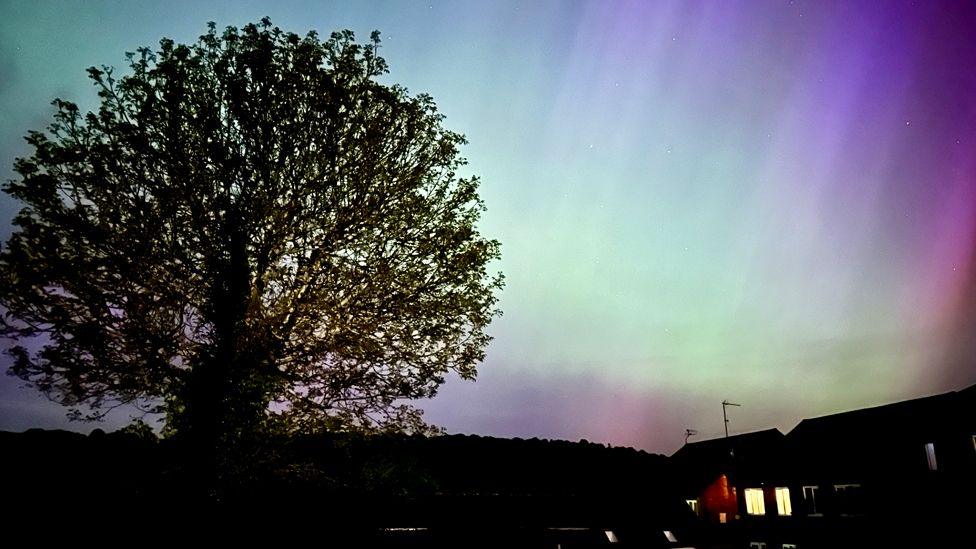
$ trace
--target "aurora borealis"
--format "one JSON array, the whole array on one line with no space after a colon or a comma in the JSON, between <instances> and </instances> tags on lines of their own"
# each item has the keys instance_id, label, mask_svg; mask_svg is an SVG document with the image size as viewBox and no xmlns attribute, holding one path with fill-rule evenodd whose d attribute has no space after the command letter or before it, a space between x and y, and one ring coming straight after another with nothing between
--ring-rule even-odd
<instances>
[{"instance_id":1,"label":"aurora borealis","mask_svg":"<svg viewBox=\"0 0 976 549\"><path fill-rule=\"evenodd\" d=\"M732 432L774 427L786 430L807 417L956 389L976 381L976 2L784 1L718 2L319 2L291 3L3 2L0 24L0 160L7 179L15 157L26 152L21 136L48 124L55 95L91 107L95 97L83 71L88 65L124 65L124 53L167 36L185 43L203 32L207 21L239 26L265 16L290 31L353 29L362 38L379 28L393 81L433 96L451 127L467 134L469 170L483 177L484 233L503 242L501 269L508 280L499 304L505 313L489 330L495 337L475 384L449 379L438 397L425 405L428 419L454 433L595 440L671 454L690 427L709 437L721 434L721 399L743 403L731 413ZM67 425L61 409L7 377L0 379L0 430ZM0 236L5 241L17 206L6 195L0 198Z\"/></svg>"}]
</instances>

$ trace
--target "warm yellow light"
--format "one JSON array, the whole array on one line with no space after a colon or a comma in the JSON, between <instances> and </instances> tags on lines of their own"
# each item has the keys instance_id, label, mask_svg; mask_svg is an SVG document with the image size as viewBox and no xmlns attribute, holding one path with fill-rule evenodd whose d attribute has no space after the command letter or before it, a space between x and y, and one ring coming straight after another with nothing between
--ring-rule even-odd
<instances>
[{"instance_id":1,"label":"warm yellow light","mask_svg":"<svg viewBox=\"0 0 976 549\"><path fill-rule=\"evenodd\" d=\"M760 488L745 488L746 507L747 513L751 515L765 515L765 508L763 490Z\"/></svg>"},{"instance_id":2,"label":"warm yellow light","mask_svg":"<svg viewBox=\"0 0 976 549\"><path fill-rule=\"evenodd\" d=\"M775 491L777 506L777 511L780 516L792 516L792 511L789 488L783 487L776 487Z\"/></svg>"}]
</instances>

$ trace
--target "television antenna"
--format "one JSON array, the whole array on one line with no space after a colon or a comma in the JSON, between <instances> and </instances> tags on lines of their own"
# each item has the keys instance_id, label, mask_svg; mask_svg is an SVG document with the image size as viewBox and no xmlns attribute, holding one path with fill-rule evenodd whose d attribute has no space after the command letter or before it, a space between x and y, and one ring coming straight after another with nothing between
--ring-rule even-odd
<instances>
[{"instance_id":1,"label":"television antenna","mask_svg":"<svg viewBox=\"0 0 976 549\"><path fill-rule=\"evenodd\" d=\"M735 403L729 402L727 399L722 401L723 412L723 416L725 431L725 436L727 439L729 435L728 428L729 420L727 417L726 407L730 406L734 406L739 407L742 405Z\"/></svg>"}]
</instances>

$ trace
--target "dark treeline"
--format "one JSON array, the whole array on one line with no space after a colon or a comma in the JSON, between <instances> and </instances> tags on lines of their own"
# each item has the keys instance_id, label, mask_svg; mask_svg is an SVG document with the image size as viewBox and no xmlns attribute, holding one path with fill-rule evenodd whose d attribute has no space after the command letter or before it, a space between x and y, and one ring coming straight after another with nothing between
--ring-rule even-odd
<instances>
[{"instance_id":1,"label":"dark treeline","mask_svg":"<svg viewBox=\"0 0 976 549\"><path fill-rule=\"evenodd\" d=\"M252 542L255 536L296 536L309 524L332 546L503 547L585 547L607 543L605 529L622 539L646 540L648 536L665 539L661 531L690 532L694 518L674 487L668 458L629 448L610 447L595 443L453 435L442 436L325 434L264 439L260 447L234 449L237 467L227 475L217 498L202 495L185 465L185 450L175 438L159 439L147 428L106 433L96 429L91 434L33 429L22 433L0 432L0 469L5 475L3 503L15 511L3 515L23 531L35 531L33 525L73 524L72 532L85 531L90 524L112 524L113 540L143 535L148 527L167 537L193 528ZM173 525L159 531L157 524Z\"/></svg>"},{"instance_id":2,"label":"dark treeline","mask_svg":"<svg viewBox=\"0 0 976 549\"><path fill-rule=\"evenodd\" d=\"M612 447L594 443L536 439L509 439L460 435L435 436L322 434L271 439L239 456L240 465L227 486L226 500L275 497L312 498L325 495L418 497L433 496L622 496L660 492L671 485L667 458L630 448ZM92 500L134 497L160 498L185 497L186 489L179 442L157 438L147 430L131 429L108 433L96 429L90 434L32 429L22 433L0 432L0 467L12 476L7 493L30 499L58 499L60 494L74 494Z\"/></svg>"}]
</instances>

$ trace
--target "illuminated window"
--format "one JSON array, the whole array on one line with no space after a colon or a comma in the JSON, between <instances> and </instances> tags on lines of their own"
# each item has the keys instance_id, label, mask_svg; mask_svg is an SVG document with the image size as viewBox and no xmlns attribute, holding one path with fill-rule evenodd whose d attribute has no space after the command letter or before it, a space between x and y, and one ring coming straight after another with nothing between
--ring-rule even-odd
<instances>
[{"instance_id":1,"label":"illuminated window","mask_svg":"<svg viewBox=\"0 0 976 549\"><path fill-rule=\"evenodd\" d=\"M781 516L792 516L792 509L790 497L789 488L785 487L775 487L775 493L777 505L777 513Z\"/></svg>"},{"instance_id":2,"label":"illuminated window","mask_svg":"<svg viewBox=\"0 0 976 549\"><path fill-rule=\"evenodd\" d=\"M607 538L610 543L618 543L618 539L614 532L610 530L607 530L604 532Z\"/></svg>"},{"instance_id":3,"label":"illuminated window","mask_svg":"<svg viewBox=\"0 0 976 549\"><path fill-rule=\"evenodd\" d=\"M751 542L749 546L750 548L751 549L766 549L766 546L767 547L765 542Z\"/></svg>"},{"instance_id":4,"label":"illuminated window","mask_svg":"<svg viewBox=\"0 0 976 549\"><path fill-rule=\"evenodd\" d=\"M782 549L797 549L797 548L796 544L795 544L786 543L782 544Z\"/></svg>"},{"instance_id":5,"label":"illuminated window","mask_svg":"<svg viewBox=\"0 0 976 549\"><path fill-rule=\"evenodd\" d=\"M748 514L753 515L765 515L765 510L763 490L758 488L745 488L746 509Z\"/></svg>"},{"instance_id":6,"label":"illuminated window","mask_svg":"<svg viewBox=\"0 0 976 549\"><path fill-rule=\"evenodd\" d=\"M699 506L699 500L697 499L690 499L686 500L687 504L696 515L699 514L700 507Z\"/></svg>"},{"instance_id":7,"label":"illuminated window","mask_svg":"<svg viewBox=\"0 0 976 549\"><path fill-rule=\"evenodd\" d=\"M663 532L665 536L669 542L673 543L677 542L677 539L672 532L668 530L664 530Z\"/></svg>"},{"instance_id":8,"label":"illuminated window","mask_svg":"<svg viewBox=\"0 0 976 549\"><path fill-rule=\"evenodd\" d=\"M933 471L937 470L937 463L934 445L934 443L925 443L924 447L929 471Z\"/></svg>"}]
</instances>

